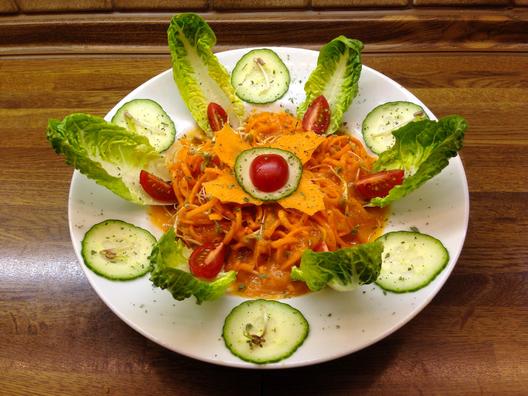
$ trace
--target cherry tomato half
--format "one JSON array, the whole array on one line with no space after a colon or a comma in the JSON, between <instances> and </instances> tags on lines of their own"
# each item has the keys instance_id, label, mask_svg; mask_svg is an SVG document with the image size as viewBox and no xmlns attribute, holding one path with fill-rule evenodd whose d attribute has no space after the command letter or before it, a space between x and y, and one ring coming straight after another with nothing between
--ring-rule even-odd
<instances>
[{"instance_id":1,"label":"cherry tomato half","mask_svg":"<svg viewBox=\"0 0 528 396\"><path fill-rule=\"evenodd\" d=\"M315 252L328 252L329 250L328 246L324 240L321 241L312 247L312 250Z\"/></svg>"},{"instance_id":2,"label":"cherry tomato half","mask_svg":"<svg viewBox=\"0 0 528 396\"><path fill-rule=\"evenodd\" d=\"M287 161L280 155L276 154L263 154L256 157L252 162L250 166L250 178L254 186L259 190L265 192L272 192L276 191L285 185L289 176L289 169Z\"/></svg>"},{"instance_id":3,"label":"cherry tomato half","mask_svg":"<svg viewBox=\"0 0 528 396\"><path fill-rule=\"evenodd\" d=\"M404 177L404 170L391 170L389 171L383 171L368 175L356 183L356 189L364 198L369 199L377 197L385 197L394 186L402 184Z\"/></svg>"},{"instance_id":4,"label":"cherry tomato half","mask_svg":"<svg viewBox=\"0 0 528 396\"><path fill-rule=\"evenodd\" d=\"M228 117L226 112L218 103L210 102L207 109L208 120L212 130L214 131L218 131L222 129L225 123L227 123Z\"/></svg>"},{"instance_id":5,"label":"cherry tomato half","mask_svg":"<svg viewBox=\"0 0 528 396\"><path fill-rule=\"evenodd\" d=\"M216 246L210 243L197 247L191 254L189 261L189 265L191 273L198 277L209 279L214 278L220 271L224 263L225 251L225 247L223 242Z\"/></svg>"},{"instance_id":6,"label":"cherry tomato half","mask_svg":"<svg viewBox=\"0 0 528 396\"><path fill-rule=\"evenodd\" d=\"M325 133L329 127L330 121L330 108L328 103L326 99L323 95L320 95L311 103L303 117L302 124L304 130L309 131L313 131L319 134Z\"/></svg>"},{"instance_id":7,"label":"cherry tomato half","mask_svg":"<svg viewBox=\"0 0 528 396\"><path fill-rule=\"evenodd\" d=\"M140 171L140 184L145 192L150 196L155 199L159 201L170 203L178 202L174 191L170 183L165 181L154 175L144 170Z\"/></svg>"}]
</instances>

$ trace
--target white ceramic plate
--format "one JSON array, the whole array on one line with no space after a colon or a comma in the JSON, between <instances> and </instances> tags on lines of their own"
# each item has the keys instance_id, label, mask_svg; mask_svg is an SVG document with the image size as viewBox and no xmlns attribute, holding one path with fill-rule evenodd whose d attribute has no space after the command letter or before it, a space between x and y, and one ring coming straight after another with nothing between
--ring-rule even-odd
<instances>
[{"instance_id":1,"label":"white ceramic plate","mask_svg":"<svg viewBox=\"0 0 528 396\"><path fill-rule=\"evenodd\" d=\"M359 350L391 334L419 313L433 298L445 282L454 267L462 248L468 224L469 204L467 183L461 160L456 156L442 173L416 191L392 206L390 220L385 231L406 230L413 226L440 239L449 251L451 258L446 269L428 286L414 293L402 294L383 293L376 285L368 285L352 292L344 293L327 290L285 300L304 314L310 324L310 334L300 349L289 358L281 362L262 366L247 363L234 356L225 347L220 335L224 319L233 307L242 302L243 298L227 295L219 300L196 305L194 298L181 302L175 301L168 292L153 287L147 277L127 282L113 282L98 276L81 264L91 285L106 304L127 324L156 343L184 355L211 363L229 366L257 368L282 368L308 365L330 360ZM72 241L80 263L81 242L85 232L94 224L106 219L120 219L148 229L159 237L162 233L149 222L146 209L127 202L75 171L72 180L69 201L69 221ZM411 101L422 105L430 117L435 117L418 99L400 85L378 72L364 65L359 84L360 90L345 118L351 131L360 137L360 125L366 114L377 105L389 101L402 100ZM169 70L151 79L126 96L106 116L107 121L124 102L137 98L150 98L161 104L174 121L179 135L192 127L194 123L179 94ZM303 87L308 75L315 66L318 52L289 48L273 48L285 62L291 73L291 84L287 95L267 108L277 109L281 106L293 110L304 98ZM219 60L230 70L247 49L218 53Z\"/></svg>"}]
</instances>

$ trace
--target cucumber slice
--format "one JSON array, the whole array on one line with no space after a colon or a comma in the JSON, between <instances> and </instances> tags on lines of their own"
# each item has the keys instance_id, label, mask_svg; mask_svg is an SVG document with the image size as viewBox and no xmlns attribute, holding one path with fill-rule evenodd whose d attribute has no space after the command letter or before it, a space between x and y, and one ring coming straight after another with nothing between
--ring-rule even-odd
<instances>
[{"instance_id":1,"label":"cucumber slice","mask_svg":"<svg viewBox=\"0 0 528 396\"><path fill-rule=\"evenodd\" d=\"M111 122L130 131L147 137L150 143L158 152L162 152L170 147L174 141L176 133L174 124L168 115L158 103L149 99L136 99L126 103L118 109Z\"/></svg>"},{"instance_id":2,"label":"cucumber slice","mask_svg":"<svg viewBox=\"0 0 528 396\"><path fill-rule=\"evenodd\" d=\"M309 332L309 325L302 313L289 305L282 302L259 299L244 302L233 309L225 319L222 336L228 349L235 355L246 361L259 364L273 363L284 359L292 355L303 343Z\"/></svg>"},{"instance_id":3,"label":"cucumber slice","mask_svg":"<svg viewBox=\"0 0 528 396\"><path fill-rule=\"evenodd\" d=\"M412 121L427 119L429 118L421 106L411 102L401 101L395 101L382 104L373 109L365 118L362 125L362 131L365 143L374 153L379 154L385 151L394 145L395 139L392 132Z\"/></svg>"},{"instance_id":4,"label":"cucumber slice","mask_svg":"<svg viewBox=\"0 0 528 396\"><path fill-rule=\"evenodd\" d=\"M280 149L265 147L259 147L241 152L237 157L235 161L234 171L236 179L243 190L254 198L264 201L275 201L286 197L292 194L298 187L302 174L302 162L295 154L289 151ZM258 157L267 154L274 154L279 155L285 160L288 165L288 178L284 186L273 192L265 192L258 189L252 182L250 174L251 163Z\"/></svg>"},{"instance_id":5,"label":"cucumber slice","mask_svg":"<svg viewBox=\"0 0 528 396\"><path fill-rule=\"evenodd\" d=\"M379 238L383 242L384 248L382 255L382 262L381 271L376 283L385 290L397 293L412 292L427 286L445 267L449 260L448 252L441 242L434 237L416 232L398 231L385 234Z\"/></svg>"},{"instance_id":6,"label":"cucumber slice","mask_svg":"<svg viewBox=\"0 0 528 396\"><path fill-rule=\"evenodd\" d=\"M281 98L288 91L290 80L290 75L286 66L278 55L270 49L257 49L249 52L240 59L233 70L231 77L231 82L238 97L243 100L250 103L259 104L271 103Z\"/></svg>"},{"instance_id":7,"label":"cucumber slice","mask_svg":"<svg viewBox=\"0 0 528 396\"><path fill-rule=\"evenodd\" d=\"M109 219L95 225L90 228L83 238L81 254L87 267L97 274L111 280L128 280L137 278L149 271L150 267L149 257L156 242L155 237L146 230L131 224L118 220Z\"/></svg>"}]
</instances>

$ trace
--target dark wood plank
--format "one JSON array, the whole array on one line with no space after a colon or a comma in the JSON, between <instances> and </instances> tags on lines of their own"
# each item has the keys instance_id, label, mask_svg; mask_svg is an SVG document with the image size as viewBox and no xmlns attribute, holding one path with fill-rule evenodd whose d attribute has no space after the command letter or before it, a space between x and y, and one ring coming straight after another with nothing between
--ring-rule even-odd
<instances>
[{"instance_id":1,"label":"dark wood plank","mask_svg":"<svg viewBox=\"0 0 528 396\"><path fill-rule=\"evenodd\" d=\"M358 11L352 10L316 12L312 11L226 12L211 12L203 14L217 35L219 48L267 45L290 45L317 48L331 39L341 34L362 40L366 45L365 52L440 51L527 51L528 11L525 7L504 10L484 9L426 9L389 9L381 11L368 10ZM0 26L0 54L101 53L167 53L166 32L172 13L146 14L114 13L101 15L91 14L23 15L3 17Z\"/></svg>"},{"instance_id":2,"label":"dark wood plank","mask_svg":"<svg viewBox=\"0 0 528 396\"><path fill-rule=\"evenodd\" d=\"M502 394L506 386L510 394L521 395L527 390L521 375L505 377L503 368L499 368L495 356L495 346L502 350L502 345L478 341L468 342L460 341L442 342L427 340L427 350L423 352L423 346L402 340L389 339L366 350L333 362L310 368L277 373L266 373L263 380L264 386L264 394L277 395L286 395L294 393L300 383L308 383L302 393L308 395L348 395L354 392L371 395L383 394L398 395L419 395L426 394L457 395ZM521 356L518 366L521 372L526 360ZM438 377L434 380L429 379L431 371L437 373ZM520 344L523 348L526 348L526 344Z\"/></svg>"}]
</instances>

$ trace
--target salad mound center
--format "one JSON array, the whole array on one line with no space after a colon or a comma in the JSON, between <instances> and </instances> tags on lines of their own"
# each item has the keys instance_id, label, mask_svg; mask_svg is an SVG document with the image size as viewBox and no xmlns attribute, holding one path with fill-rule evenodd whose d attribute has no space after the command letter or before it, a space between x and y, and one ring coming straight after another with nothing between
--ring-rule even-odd
<instances>
[{"instance_id":1,"label":"salad mound center","mask_svg":"<svg viewBox=\"0 0 528 396\"><path fill-rule=\"evenodd\" d=\"M231 287L231 292L250 297L271 297L278 298L303 294L309 291L305 283L291 280L290 274L293 267L299 265L302 254L307 249L318 251L331 251L373 241L382 233L386 209L365 206L366 200L353 188L357 180L371 171L375 158L369 155L360 141L349 135L333 135L325 137L304 130L299 119L285 112L252 113L237 132L227 125L212 138L190 134L180 139L166 158L178 204L173 206L151 207L151 219L166 231L171 228L190 247L222 244L226 247L225 270L237 271L237 278ZM296 190L288 196L271 201L265 201L254 198L241 187L235 178L233 169L236 158L242 151L262 147L288 150L302 161L301 179Z\"/></svg>"}]
</instances>

